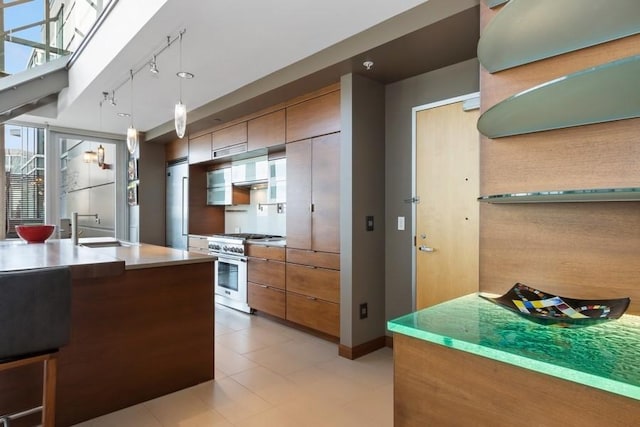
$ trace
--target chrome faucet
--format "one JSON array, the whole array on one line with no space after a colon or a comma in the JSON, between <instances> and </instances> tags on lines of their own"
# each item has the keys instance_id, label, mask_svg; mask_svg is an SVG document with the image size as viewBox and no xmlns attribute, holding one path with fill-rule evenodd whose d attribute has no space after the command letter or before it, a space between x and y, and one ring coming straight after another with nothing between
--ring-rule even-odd
<instances>
[{"instance_id":1,"label":"chrome faucet","mask_svg":"<svg viewBox=\"0 0 640 427\"><path fill-rule=\"evenodd\" d=\"M73 245L78 245L78 217L94 217L97 224L99 224L100 220L98 214L78 214L78 212L72 212L71 225L72 232L71 234Z\"/></svg>"}]
</instances>

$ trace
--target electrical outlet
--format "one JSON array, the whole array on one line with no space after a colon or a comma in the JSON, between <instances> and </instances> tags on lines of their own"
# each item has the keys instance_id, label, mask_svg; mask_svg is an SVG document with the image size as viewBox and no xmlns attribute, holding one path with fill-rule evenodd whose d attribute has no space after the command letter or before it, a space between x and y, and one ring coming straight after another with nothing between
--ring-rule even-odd
<instances>
[{"instance_id":1,"label":"electrical outlet","mask_svg":"<svg viewBox=\"0 0 640 427\"><path fill-rule=\"evenodd\" d=\"M368 316L368 304L366 303L361 303L359 307L359 318L362 319L366 319Z\"/></svg>"}]
</instances>

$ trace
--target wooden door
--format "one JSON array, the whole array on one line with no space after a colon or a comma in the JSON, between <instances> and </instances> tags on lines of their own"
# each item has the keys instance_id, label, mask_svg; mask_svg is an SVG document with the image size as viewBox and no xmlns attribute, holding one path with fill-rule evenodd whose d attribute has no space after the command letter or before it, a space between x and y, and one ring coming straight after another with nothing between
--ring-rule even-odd
<instances>
[{"instance_id":1,"label":"wooden door","mask_svg":"<svg viewBox=\"0 0 640 427\"><path fill-rule=\"evenodd\" d=\"M312 150L312 202L313 206L312 221L312 249L318 251L340 253L339 207L340 191L340 132L328 135L313 139Z\"/></svg>"},{"instance_id":2,"label":"wooden door","mask_svg":"<svg viewBox=\"0 0 640 427\"><path fill-rule=\"evenodd\" d=\"M311 249L311 139L286 144L287 167L287 185L286 189L287 199L286 212L287 247L302 249Z\"/></svg>"},{"instance_id":3,"label":"wooden door","mask_svg":"<svg viewBox=\"0 0 640 427\"><path fill-rule=\"evenodd\" d=\"M479 208L477 200L479 189L479 137L476 127L478 110L463 112L462 103L458 102L416 112L416 193L420 200L416 210L416 309L427 307L447 300L478 291L478 272Z\"/></svg>"}]
</instances>

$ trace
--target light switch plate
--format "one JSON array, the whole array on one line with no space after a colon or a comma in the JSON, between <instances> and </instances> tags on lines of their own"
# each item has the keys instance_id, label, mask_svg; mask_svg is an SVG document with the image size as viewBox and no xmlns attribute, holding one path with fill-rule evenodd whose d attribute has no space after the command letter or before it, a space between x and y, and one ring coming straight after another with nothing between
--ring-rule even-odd
<instances>
[{"instance_id":1,"label":"light switch plate","mask_svg":"<svg viewBox=\"0 0 640 427\"><path fill-rule=\"evenodd\" d=\"M399 216L397 222L397 228L400 232L401 231L405 230L405 217L401 216Z\"/></svg>"}]
</instances>

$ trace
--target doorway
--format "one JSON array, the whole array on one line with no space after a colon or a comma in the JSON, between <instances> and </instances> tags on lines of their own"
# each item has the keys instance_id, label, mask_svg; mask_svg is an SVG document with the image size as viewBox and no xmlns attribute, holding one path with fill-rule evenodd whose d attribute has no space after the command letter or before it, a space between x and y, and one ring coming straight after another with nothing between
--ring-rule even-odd
<instances>
[{"instance_id":1,"label":"doorway","mask_svg":"<svg viewBox=\"0 0 640 427\"><path fill-rule=\"evenodd\" d=\"M414 271L415 275L414 290L414 304L416 311L478 290L479 226L479 208L477 200L479 189L479 136L476 125L479 114L476 104L477 93L419 107L414 109L414 192L416 199L414 206Z\"/></svg>"}]
</instances>

